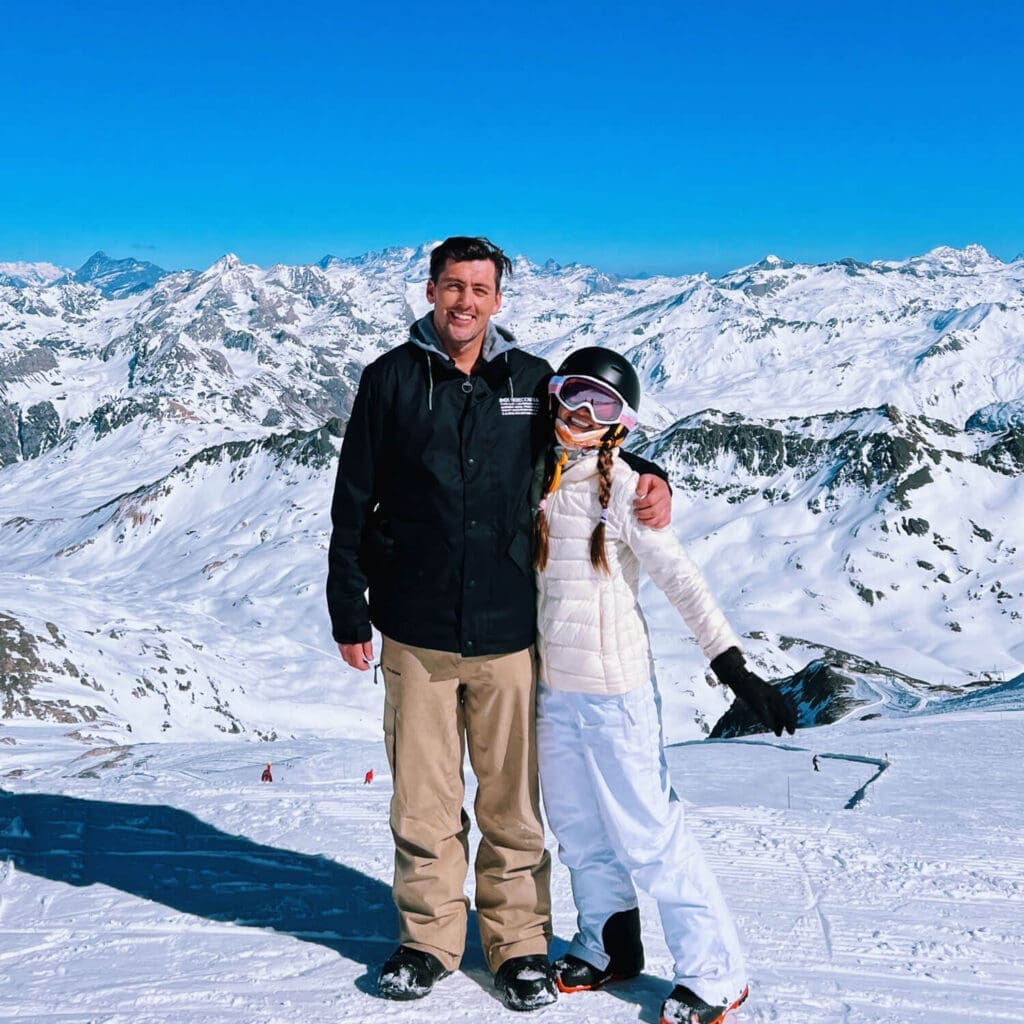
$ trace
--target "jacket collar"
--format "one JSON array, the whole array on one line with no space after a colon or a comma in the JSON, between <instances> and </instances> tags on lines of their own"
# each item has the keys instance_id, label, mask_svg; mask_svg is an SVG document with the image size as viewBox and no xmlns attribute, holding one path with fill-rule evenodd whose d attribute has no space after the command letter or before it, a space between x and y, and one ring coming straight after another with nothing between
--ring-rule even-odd
<instances>
[{"instance_id":1,"label":"jacket collar","mask_svg":"<svg viewBox=\"0 0 1024 1024\"><path fill-rule=\"evenodd\" d=\"M431 311L412 324L409 330L411 343L441 358L445 364L454 365L453 361L446 351L436 332ZM491 363L499 356L516 347L516 340L511 332L489 320L486 331L481 353L484 363Z\"/></svg>"},{"instance_id":2,"label":"jacket collar","mask_svg":"<svg viewBox=\"0 0 1024 1024\"><path fill-rule=\"evenodd\" d=\"M598 469L598 453L597 449L577 450L568 449L568 461L563 473L568 477L571 473L571 479L578 481L584 480L597 475ZM613 459L618 459L620 452L620 448L612 448ZM561 449L557 447L556 452Z\"/></svg>"}]
</instances>

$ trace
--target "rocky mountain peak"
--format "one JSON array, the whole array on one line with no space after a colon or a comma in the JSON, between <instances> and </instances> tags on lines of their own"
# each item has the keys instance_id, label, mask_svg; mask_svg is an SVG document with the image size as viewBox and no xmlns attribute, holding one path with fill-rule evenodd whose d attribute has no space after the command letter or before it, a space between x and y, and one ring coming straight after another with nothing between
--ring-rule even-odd
<instances>
[{"instance_id":1,"label":"rocky mountain peak","mask_svg":"<svg viewBox=\"0 0 1024 1024\"><path fill-rule=\"evenodd\" d=\"M150 262L139 261L132 258L114 259L102 251L97 251L71 276L76 283L91 285L109 299L117 299L148 290L169 272Z\"/></svg>"}]
</instances>

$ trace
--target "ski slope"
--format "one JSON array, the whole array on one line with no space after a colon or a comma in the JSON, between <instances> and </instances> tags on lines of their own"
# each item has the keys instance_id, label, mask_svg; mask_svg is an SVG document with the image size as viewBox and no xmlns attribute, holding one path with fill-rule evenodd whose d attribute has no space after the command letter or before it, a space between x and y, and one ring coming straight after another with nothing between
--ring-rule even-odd
<instances>
[{"instance_id":1,"label":"ski slope","mask_svg":"<svg viewBox=\"0 0 1024 1024\"><path fill-rule=\"evenodd\" d=\"M389 888L392 850L386 815L391 786L381 743L355 740L159 744L87 749L71 745L52 724L5 724L0 749L0 1019L43 1024L287 1024L466 1021L481 1024L511 1019L495 996L473 937L463 967L420 1003L384 1003L371 994L376 970L396 942ZM966 709L836 724L787 736L681 743L667 749L673 780L735 914L751 967L751 997L735 1021L795 1024L957 1024L1024 1021L1024 837L1019 752L1024 746L1024 712L1008 704L991 711ZM575 1021L656 1022L671 965L652 903L641 898L647 966L642 977L603 992L572 995L528 1018L540 1024ZM561 953L572 933L574 916L567 873L555 860L553 953ZM274 784L259 783L265 757L273 757Z\"/></svg>"}]
</instances>

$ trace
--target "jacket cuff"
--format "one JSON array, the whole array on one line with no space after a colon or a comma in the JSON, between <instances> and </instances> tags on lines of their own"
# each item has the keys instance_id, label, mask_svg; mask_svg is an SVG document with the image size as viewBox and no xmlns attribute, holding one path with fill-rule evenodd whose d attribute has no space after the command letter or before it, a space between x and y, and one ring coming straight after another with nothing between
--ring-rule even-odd
<instances>
[{"instance_id":1,"label":"jacket cuff","mask_svg":"<svg viewBox=\"0 0 1024 1024\"><path fill-rule=\"evenodd\" d=\"M365 599L354 602L346 602L347 607L329 607L332 627L332 635L335 642L344 644L363 643L372 640L372 628Z\"/></svg>"},{"instance_id":2,"label":"jacket cuff","mask_svg":"<svg viewBox=\"0 0 1024 1024\"><path fill-rule=\"evenodd\" d=\"M372 630L368 628L364 631L357 631L352 634L339 634L337 631L333 632L333 638L336 643L341 644L360 644L368 642L372 639Z\"/></svg>"}]
</instances>

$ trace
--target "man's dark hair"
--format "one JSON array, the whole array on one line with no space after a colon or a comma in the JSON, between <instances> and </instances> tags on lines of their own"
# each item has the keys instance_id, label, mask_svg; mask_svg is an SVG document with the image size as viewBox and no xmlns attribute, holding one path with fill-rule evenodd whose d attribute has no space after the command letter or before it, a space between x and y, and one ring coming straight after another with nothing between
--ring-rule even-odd
<instances>
[{"instance_id":1,"label":"man's dark hair","mask_svg":"<svg viewBox=\"0 0 1024 1024\"><path fill-rule=\"evenodd\" d=\"M435 285L448 261L459 262L489 260L495 268L496 291L500 291L503 271L511 275L513 271L512 261L502 250L485 237L454 236L447 239L431 251L430 262L430 276Z\"/></svg>"}]
</instances>

